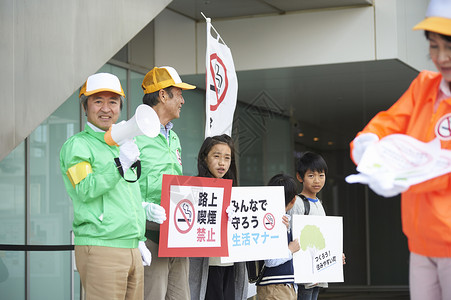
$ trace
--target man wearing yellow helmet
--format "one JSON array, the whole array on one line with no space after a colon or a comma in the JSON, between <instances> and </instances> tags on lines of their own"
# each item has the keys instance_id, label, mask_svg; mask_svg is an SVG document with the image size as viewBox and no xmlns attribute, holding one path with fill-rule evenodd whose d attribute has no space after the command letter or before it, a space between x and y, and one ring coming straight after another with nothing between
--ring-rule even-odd
<instances>
[{"instance_id":1,"label":"man wearing yellow helmet","mask_svg":"<svg viewBox=\"0 0 451 300\"><path fill-rule=\"evenodd\" d=\"M143 135L136 138L141 153L142 167L142 175L139 179L143 201L156 205L160 205L161 197L162 178L163 174L182 175L181 145L178 136L172 129L173 125L171 121L180 117L181 109L185 102L182 94L183 90L195 89L195 86L183 82L174 68L167 66L163 67L156 67L147 73L142 82L142 87L144 92L143 103L153 108L158 116L160 124L160 133L154 139ZM151 266L145 268L145 300L191 300L188 280L189 272L189 259L185 257L170 258L166 257L158 257L159 238L160 230L159 225L154 222L147 222L146 244L152 253L154 259Z\"/></svg>"},{"instance_id":2,"label":"man wearing yellow helmet","mask_svg":"<svg viewBox=\"0 0 451 300\"><path fill-rule=\"evenodd\" d=\"M142 204L139 186L132 164L138 160L139 150L132 140L127 140L119 146L109 146L104 139L105 132L118 120L124 99L124 94L119 79L114 75L107 73L98 73L88 77L80 92L80 100L87 117L87 123L84 130L68 139L62 147L60 154L60 165L65 186L74 206L73 230L74 234L76 265L88 299L131 299L142 300L144 288L144 271L143 264L150 265L150 253L145 246L145 213ZM124 176L117 171L121 168Z\"/></svg>"}]
</instances>

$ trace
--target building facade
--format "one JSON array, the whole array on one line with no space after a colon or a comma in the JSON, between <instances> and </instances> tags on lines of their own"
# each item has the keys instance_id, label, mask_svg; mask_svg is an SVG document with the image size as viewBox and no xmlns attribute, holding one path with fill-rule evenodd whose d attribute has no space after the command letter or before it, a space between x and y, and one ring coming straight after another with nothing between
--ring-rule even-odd
<instances>
[{"instance_id":1,"label":"building facade","mask_svg":"<svg viewBox=\"0 0 451 300\"><path fill-rule=\"evenodd\" d=\"M66 139L83 129L86 119L78 101L78 89L90 73L109 72L118 76L127 96L120 120L128 120L142 100L141 83L145 73L154 66L170 65L177 69L185 82L197 84L198 89L184 92L185 103L180 119L173 121L183 148L184 175L196 175L197 153L204 137L205 81L205 24L166 7L171 1L132 1L125 7L122 1L102 1L94 5L82 0L77 6L69 1L43 1L40 6L24 1L0 0L0 21L3 26L0 59L4 68L0 83L2 88L0 120L0 287L0 299L80 299L80 284L71 249L73 207L64 187L59 168L59 152ZM344 248L347 258L344 283L330 285L329 289L340 292L389 290L405 292L408 288L408 248L401 227L399 198L385 199L377 196L363 185L347 185L343 179L356 171L349 157L349 142L374 114L394 103L421 69L433 67L426 57L427 45L421 33L414 33L409 29L423 17L428 2L423 0L375 0L356 7L299 11L281 15L275 14L213 20L213 24L232 50L238 77L239 90L233 133L237 145L240 186L264 185L273 174L283 172L294 175L295 158L303 151L310 150L322 153L329 165L327 183L321 194L327 214L344 216ZM107 2L111 10L107 17L103 12Z\"/></svg>"}]
</instances>

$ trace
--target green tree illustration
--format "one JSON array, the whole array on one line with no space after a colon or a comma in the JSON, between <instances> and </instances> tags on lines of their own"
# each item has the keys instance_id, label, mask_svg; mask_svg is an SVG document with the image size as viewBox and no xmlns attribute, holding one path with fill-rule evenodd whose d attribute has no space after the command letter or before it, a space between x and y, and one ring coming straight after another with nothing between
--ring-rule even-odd
<instances>
[{"instance_id":1,"label":"green tree illustration","mask_svg":"<svg viewBox=\"0 0 451 300\"><path fill-rule=\"evenodd\" d=\"M320 230L320 228L314 225L307 225L302 229L299 240L301 248L304 252L308 250L311 256L312 260L312 273L314 273L314 256L318 250L324 249L326 245L324 237Z\"/></svg>"}]
</instances>

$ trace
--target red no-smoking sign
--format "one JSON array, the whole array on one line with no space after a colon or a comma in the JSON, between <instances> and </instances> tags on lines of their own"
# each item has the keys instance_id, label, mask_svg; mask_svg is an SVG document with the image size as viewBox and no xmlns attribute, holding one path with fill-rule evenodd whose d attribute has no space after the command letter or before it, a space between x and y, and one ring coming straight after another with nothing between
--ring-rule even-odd
<instances>
[{"instance_id":1,"label":"red no-smoking sign","mask_svg":"<svg viewBox=\"0 0 451 300\"><path fill-rule=\"evenodd\" d=\"M189 232L193 227L195 219L195 210L193 205L189 200L185 199L184 199L177 204L175 209L174 220L175 227L177 231L183 234Z\"/></svg>"},{"instance_id":2,"label":"red no-smoking sign","mask_svg":"<svg viewBox=\"0 0 451 300\"><path fill-rule=\"evenodd\" d=\"M160 225L159 246L158 257L217 257L228 256L227 229L227 215L225 210L229 206L232 184L233 180L210 178L170 175L164 174L162 184L161 205L166 211L169 219ZM213 231L216 235L214 239L208 237Z\"/></svg>"},{"instance_id":3,"label":"red no-smoking sign","mask_svg":"<svg viewBox=\"0 0 451 300\"><path fill-rule=\"evenodd\" d=\"M273 215L274 214L268 213L264 215L263 221L264 227L268 230L272 230L274 228L275 224L275 219Z\"/></svg>"},{"instance_id":4,"label":"red no-smoking sign","mask_svg":"<svg viewBox=\"0 0 451 300\"><path fill-rule=\"evenodd\" d=\"M226 95L228 88L228 84L227 69L225 65L221 59L217 54L218 53L214 53L210 55L210 73L212 77L213 85L209 86L211 90L214 91L218 102L214 105L210 105L210 110L215 111L224 99Z\"/></svg>"}]
</instances>

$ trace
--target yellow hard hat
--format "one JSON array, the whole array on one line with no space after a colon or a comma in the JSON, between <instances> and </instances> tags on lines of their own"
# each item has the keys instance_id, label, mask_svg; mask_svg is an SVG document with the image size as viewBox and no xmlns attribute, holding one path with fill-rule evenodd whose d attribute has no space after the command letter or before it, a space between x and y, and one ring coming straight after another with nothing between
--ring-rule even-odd
<instances>
[{"instance_id":1,"label":"yellow hard hat","mask_svg":"<svg viewBox=\"0 0 451 300\"><path fill-rule=\"evenodd\" d=\"M156 67L147 73L144 78L142 83L142 87L145 95L146 94L152 93L168 87L173 86L183 89L183 90L194 89L197 87L186 83L183 83L180 77L174 68L166 66L161 67Z\"/></svg>"}]
</instances>

